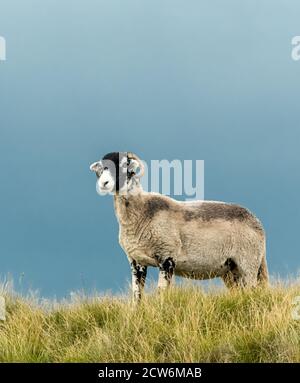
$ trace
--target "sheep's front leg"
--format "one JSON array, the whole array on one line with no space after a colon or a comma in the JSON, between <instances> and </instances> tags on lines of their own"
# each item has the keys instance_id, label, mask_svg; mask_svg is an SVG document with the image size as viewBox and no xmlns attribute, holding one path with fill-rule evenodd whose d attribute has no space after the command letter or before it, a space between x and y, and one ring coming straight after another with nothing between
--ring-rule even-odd
<instances>
[{"instance_id":1,"label":"sheep's front leg","mask_svg":"<svg viewBox=\"0 0 300 383\"><path fill-rule=\"evenodd\" d=\"M171 283L173 278L175 266L175 262L173 258L169 257L159 262L159 271L158 288L163 290L167 288Z\"/></svg>"},{"instance_id":2,"label":"sheep's front leg","mask_svg":"<svg viewBox=\"0 0 300 383\"><path fill-rule=\"evenodd\" d=\"M135 303L139 302L144 288L147 272L147 267L139 264L134 260L131 260L130 265L131 265L132 279L132 285L133 299Z\"/></svg>"}]
</instances>

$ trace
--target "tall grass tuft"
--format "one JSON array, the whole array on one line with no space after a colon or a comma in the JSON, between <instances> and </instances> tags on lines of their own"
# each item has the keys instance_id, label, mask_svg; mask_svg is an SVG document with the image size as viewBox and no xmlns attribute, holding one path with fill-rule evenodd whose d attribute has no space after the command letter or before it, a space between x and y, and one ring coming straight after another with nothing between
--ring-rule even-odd
<instances>
[{"instance_id":1,"label":"tall grass tuft","mask_svg":"<svg viewBox=\"0 0 300 383\"><path fill-rule=\"evenodd\" d=\"M293 316L295 297L300 296L300 285L296 283L285 285L279 283L267 289L259 289L247 291L230 291L219 289L204 292L201 288L192 286L174 287L168 291L160 294L156 292L146 294L138 307L133 306L129 297L89 297L79 294L69 301L57 302L45 302L33 297L21 297L9 290L2 291L6 299L6 321L0 321L0 362L238 362L300 362L300 321Z\"/></svg>"}]
</instances>

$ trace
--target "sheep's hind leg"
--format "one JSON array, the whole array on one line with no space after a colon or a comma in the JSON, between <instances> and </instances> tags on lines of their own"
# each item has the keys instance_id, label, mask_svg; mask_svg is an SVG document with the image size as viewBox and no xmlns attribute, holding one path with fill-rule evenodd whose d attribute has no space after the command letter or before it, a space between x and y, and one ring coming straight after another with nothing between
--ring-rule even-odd
<instances>
[{"instance_id":1,"label":"sheep's hind leg","mask_svg":"<svg viewBox=\"0 0 300 383\"><path fill-rule=\"evenodd\" d=\"M243 288L253 288L257 287L258 283L257 278L257 272L253 272L249 271L248 272L244 274L241 278L241 283Z\"/></svg>"},{"instance_id":2,"label":"sheep's hind leg","mask_svg":"<svg viewBox=\"0 0 300 383\"><path fill-rule=\"evenodd\" d=\"M249 288L256 287L257 283L257 272L256 268L238 266L236 262L230 257L225 263L227 269L226 273L222 277L225 284L229 289L237 287L244 288Z\"/></svg>"},{"instance_id":3,"label":"sheep's hind leg","mask_svg":"<svg viewBox=\"0 0 300 383\"><path fill-rule=\"evenodd\" d=\"M147 267L139 264L134 260L130 262L132 274L132 283L133 301L136 303L140 301L144 287L147 273Z\"/></svg>"},{"instance_id":4,"label":"sheep's hind leg","mask_svg":"<svg viewBox=\"0 0 300 383\"><path fill-rule=\"evenodd\" d=\"M240 272L236 263L232 258L228 258L225 263L224 265L227 269L226 273L222 276L223 281L227 288L231 289L235 288L239 286L241 282L241 277Z\"/></svg>"},{"instance_id":5,"label":"sheep's hind leg","mask_svg":"<svg viewBox=\"0 0 300 383\"><path fill-rule=\"evenodd\" d=\"M230 271L228 272L222 276L223 281L225 285L228 289L232 289L239 286L240 277L236 275Z\"/></svg>"},{"instance_id":6,"label":"sheep's hind leg","mask_svg":"<svg viewBox=\"0 0 300 383\"><path fill-rule=\"evenodd\" d=\"M159 262L159 271L158 288L161 290L168 288L172 281L174 273L175 266L175 262L173 258L169 257Z\"/></svg>"}]
</instances>

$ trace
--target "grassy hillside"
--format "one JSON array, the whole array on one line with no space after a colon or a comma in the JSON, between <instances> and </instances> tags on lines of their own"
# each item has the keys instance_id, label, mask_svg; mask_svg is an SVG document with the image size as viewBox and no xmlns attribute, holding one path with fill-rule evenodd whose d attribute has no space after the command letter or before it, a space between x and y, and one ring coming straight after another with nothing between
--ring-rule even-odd
<instances>
[{"instance_id":1,"label":"grassy hillside","mask_svg":"<svg viewBox=\"0 0 300 383\"><path fill-rule=\"evenodd\" d=\"M200 288L190 287L177 287L164 294L147 294L138 309L132 306L129 299L109 297L99 298L75 297L71 302L51 303L5 293L7 302L7 321L0 321L0 361L53 362L143 362L167 362L300 362L300 320L292 319L293 301L300 293L300 286L295 284L288 287L278 285L266 290L228 292L222 289L205 293Z\"/></svg>"}]
</instances>

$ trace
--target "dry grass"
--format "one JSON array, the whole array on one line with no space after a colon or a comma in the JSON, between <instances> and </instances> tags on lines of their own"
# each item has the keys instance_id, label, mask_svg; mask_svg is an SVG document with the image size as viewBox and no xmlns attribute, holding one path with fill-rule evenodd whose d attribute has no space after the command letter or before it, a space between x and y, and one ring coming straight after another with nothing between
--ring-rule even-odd
<instances>
[{"instance_id":1,"label":"dry grass","mask_svg":"<svg viewBox=\"0 0 300 383\"><path fill-rule=\"evenodd\" d=\"M67 302L42 302L32 298L23 298L12 293L5 292L7 311L6 321L0 321L0 362L136 362L286 362L300 362L300 320L292 319L293 301L300 294L300 286L295 283L288 286L278 284L268 289L229 292L222 289L206 292L197 287L175 287L163 294L147 294L139 308L134 308L128 298L78 296Z\"/></svg>"}]
</instances>

